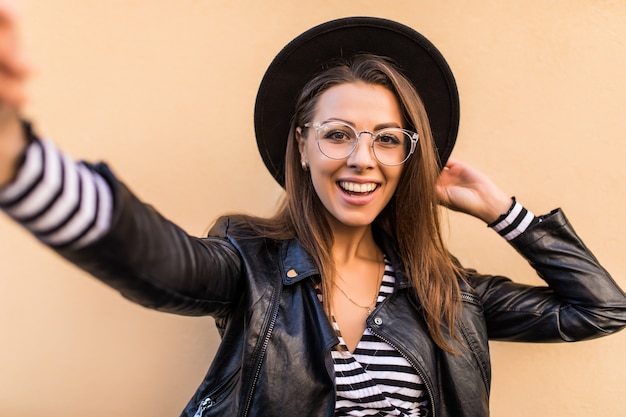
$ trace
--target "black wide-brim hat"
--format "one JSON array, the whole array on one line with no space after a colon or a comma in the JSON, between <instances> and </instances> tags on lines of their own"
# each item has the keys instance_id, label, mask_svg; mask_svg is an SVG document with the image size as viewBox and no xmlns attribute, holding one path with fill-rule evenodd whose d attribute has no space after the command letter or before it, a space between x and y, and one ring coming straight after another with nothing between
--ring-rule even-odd
<instances>
[{"instance_id":1,"label":"black wide-brim hat","mask_svg":"<svg viewBox=\"0 0 626 417\"><path fill-rule=\"evenodd\" d=\"M396 63L400 70L413 84L425 105L441 166L444 166L451 153L457 137L459 122L459 100L457 86L450 68L442 55L430 41L410 27L387 19L368 17L348 17L327 22L311 28L294 39L277 54L264 75L256 99L254 119L257 145L265 165L276 180L284 187L285 154L290 124L295 112L295 102L304 85L330 63L339 59L350 59L354 54L367 53L387 57Z\"/></svg>"}]
</instances>

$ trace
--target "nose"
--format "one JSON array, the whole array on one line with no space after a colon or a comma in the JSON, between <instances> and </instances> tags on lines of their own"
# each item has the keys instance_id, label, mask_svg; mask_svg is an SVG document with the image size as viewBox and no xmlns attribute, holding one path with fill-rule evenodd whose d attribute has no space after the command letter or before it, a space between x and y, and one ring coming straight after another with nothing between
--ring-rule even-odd
<instances>
[{"instance_id":1,"label":"nose","mask_svg":"<svg viewBox=\"0 0 626 417\"><path fill-rule=\"evenodd\" d=\"M362 170L373 167L377 162L373 153L373 136L371 132L363 131L359 133L356 147L352 153L349 156L346 162L350 166Z\"/></svg>"}]
</instances>

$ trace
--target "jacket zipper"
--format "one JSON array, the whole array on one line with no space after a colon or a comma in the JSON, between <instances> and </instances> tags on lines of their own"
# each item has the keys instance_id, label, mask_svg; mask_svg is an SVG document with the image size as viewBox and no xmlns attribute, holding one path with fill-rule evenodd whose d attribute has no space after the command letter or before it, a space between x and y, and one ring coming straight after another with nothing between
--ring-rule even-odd
<instances>
[{"instance_id":1,"label":"jacket zipper","mask_svg":"<svg viewBox=\"0 0 626 417\"><path fill-rule=\"evenodd\" d=\"M211 397L207 397L200 403L196 412L193 417L202 417L204 413L208 408L212 407L215 403L215 402Z\"/></svg>"},{"instance_id":2,"label":"jacket zipper","mask_svg":"<svg viewBox=\"0 0 626 417\"><path fill-rule=\"evenodd\" d=\"M214 391L210 393L202 400L198 406L197 410L193 417L203 417L205 411L221 401L221 397L223 393L227 391L228 389L233 383L237 375L236 371L226 382L218 386Z\"/></svg>"},{"instance_id":3,"label":"jacket zipper","mask_svg":"<svg viewBox=\"0 0 626 417\"><path fill-rule=\"evenodd\" d=\"M461 295L461 299L468 302L472 303L476 305L481 305L481 303L478 297L468 293L462 292Z\"/></svg>"},{"instance_id":4,"label":"jacket zipper","mask_svg":"<svg viewBox=\"0 0 626 417\"><path fill-rule=\"evenodd\" d=\"M250 389L244 412L241 417L246 417L248 414L251 406L252 398L252 394L254 390L259 377L260 371L265 353L278 316L279 303L277 300L280 295L281 290L281 286L279 286L274 297L272 298L271 303L273 307L272 314L268 328L259 354L259 358L253 380Z\"/></svg>"},{"instance_id":5,"label":"jacket zipper","mask_svg":"<svg viewBox=\"0 0 626 417\"><path fill-rule=\"evenodd\" d=\"M436 413L433 394L432 388L430 385L423 372L417 364L413 362L409 356L397 345L378 333L371 327L368 326L369 330L375 335L398 351L404 359L411 364L418 374L423 381L428 393L430 401L430 406L432 413L432 417L436 417Z\"/></svg>"}]
</instances>

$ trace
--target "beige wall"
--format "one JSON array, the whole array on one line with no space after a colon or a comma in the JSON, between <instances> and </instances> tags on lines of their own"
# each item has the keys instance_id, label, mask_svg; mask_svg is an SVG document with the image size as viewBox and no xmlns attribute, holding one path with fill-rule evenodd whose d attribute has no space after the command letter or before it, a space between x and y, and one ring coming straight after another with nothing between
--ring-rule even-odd
<instances>
[{"instance_id":1,"label":"beige wall","mask_svg":"<svg viewBox=\"0 0 626 417\"><path fill-rule=\"evenodd\" d=\"M28 111L41 130L74 156L110 161L116 171L135 191L193 234L202 234L216 216L228 210L271 214L281 193L257 155L253 133L252 116L256 88L273 55L291 38L316 23L346 15L375 15L399 20L421 31L441 49L456 74L461 95L462 121L455 156L481 168L538 214L562 205L586 242L624 288L626 284L625 149L622 143L626 135L626 2L605 0L503 1L299 1L119 0L30 0L22 2L24 37L38 70L32 81L32 102ZM0 415L10 417L55 416L173 416L178 414L203 376L218 343L211 319L176 317L145 310L122 299L119 295L56 257L0 215ZM568 345L492 344L494 374L492 404L494 416L625 416L626 332L601 340ZM463 262L484 272L503 273L523 282L540 283L516 253L478 221L451 214L450 245Z\"/></svg>"}]
</instances>

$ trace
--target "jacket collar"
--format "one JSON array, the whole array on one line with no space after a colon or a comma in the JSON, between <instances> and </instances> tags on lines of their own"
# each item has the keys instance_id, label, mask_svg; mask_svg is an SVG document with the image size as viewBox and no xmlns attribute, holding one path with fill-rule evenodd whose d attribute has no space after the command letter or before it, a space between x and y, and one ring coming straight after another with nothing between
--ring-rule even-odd
<instances>
[{"instance_id":1,"label":"jacket collar","mask_svg":"<svg viewBox=\"0 0 626 417\"><path fill-rule=\"evenodd\" d=\"M281 254L281 273L283 285L291 285L309 277L316 276L319 280L319 271L313 259L300 243L297 239L291 239L282 243ZM395 271L396 277L396 289L405 288L409 286L409 281L393 241L380 227L374 226L374 238L390 261Z\"/></svg>"},{"instance_id":2,"label":"jacket collar","mask_svg":"<svg viewBox=\"0 0 626 417\"><path fill-rule=\"evenodd\" d=\"M319 276L319 272L312 258L297 239L291 239L283 242L281 250L282 254L281 259L282 263L281 267L282 281L284 285L291 285L304 279L315 275Z\"/></svg>"}]
</instances>

